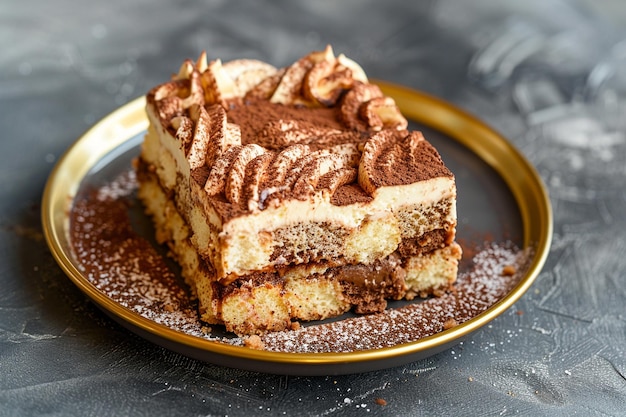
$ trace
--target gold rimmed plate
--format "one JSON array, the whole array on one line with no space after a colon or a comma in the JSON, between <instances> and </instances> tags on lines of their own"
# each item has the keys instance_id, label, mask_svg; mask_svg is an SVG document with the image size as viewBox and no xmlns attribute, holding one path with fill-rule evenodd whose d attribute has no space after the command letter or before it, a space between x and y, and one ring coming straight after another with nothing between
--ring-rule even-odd
<instances>
[{"instance_id":1,"label":"gold rimmed plate","mask_svg":"<svg viewBox=\"0 0 626 417\"><path fill-rule=\"evenodd\" d=\"M532 255L520 279L505 296L485 311L454 327L418 340L389 347L338 353L293 353L259 350L229 344L185 333L130 310L100 290L88 279L73 252L70 237L70 213L76 197L85 183L109 180L130 167L130 160L139 154L139 147L148 124L144 109L145 102L142 98L134 100L103 119L81 137L61 158L51 173L43 195L42 218L46 238L52 253L60 266L73 282L106 313L133 332L157 344L190 357L226 366L271 373L306 375L325 375L363 372L400 365L429 356L451 347L501 314L523 295L540 272L548 253L552 235L552 214L545 187L532 165L506 140L479 120L444 101L404 87L383 82L378 82L384 93L394 98L402 111L411 121L411 129L421 129L439 151L447 165L455 174L458 189L459 241L478 242L477 236L488 236L491 241L511 241L521 248L532 248Z\"/></svg>"}]
</instances>

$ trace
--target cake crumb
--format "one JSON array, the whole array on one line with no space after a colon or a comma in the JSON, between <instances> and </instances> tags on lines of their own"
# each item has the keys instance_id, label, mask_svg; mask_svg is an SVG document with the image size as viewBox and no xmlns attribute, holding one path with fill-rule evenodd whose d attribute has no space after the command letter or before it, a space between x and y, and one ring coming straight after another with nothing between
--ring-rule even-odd
<instances>
[{"instance_id":1,"label":"cake crumb","mask_svg":"<svg viewBox=\"0 0 626 417\"><path fill-rule=\"evenodd\" d=\"M432 292L432 294L436 297L441 297L445 295L446 294L446 290L444 289L438 288L440 289L434 289ZM425 298L428 297L428 293L426 291L421 298Z\"/></svg>"},{"instance_id":2,"label":"cake crumb","mask_svg":"<svg viewBox=\"0 0 626 417\"><path fill-rule=\"evenodd\" d=\"M453 318L448 318L443 324L444 331L452 328L458 325L458 322Z\"/></svg>"},{"instance_id":3,"label":"cake crumb","mask_svg":"<svg viewBox=\"0 0 626 417\"><path fill-rule=\"evenodd\" d=\"M387 405L387 401L382 398L376 398L375 401L375 403L381 406L385 406Z\"/></svg>"},{"instance_id":4,"label":"cake crumb","mask_svg":"<svg viewBox=\"0 0 626 417\"><path fill-rule=\"evenodd\" d=\"M260 336L256 335L251 335L244 340L244 345L249 348L253 349L262 350L265 348L265 345L261 339Z\"/></svg>"},{"instance_id":5,"label":"cake crumb","mask_svg":"<svg viewBox=\"0 0 626 417\"><path fill-rule=\"evenodd\" d=\"M300 322L294 321L295 322L291 322L290 326L290 330L291 330L295 331L300 329L301 327L301 326Z\"/></svg>"},{"instance_id":6,"label":"cake crumb","mask_svg":"<svg viewBox=\"0 0 626 417\"><path fill-rule=\"evenodd\" d=\"M170 313L173 313L175 311L174 307L170 304L168 303L163 306L164 310Z\"/></svg>"},{"instance_id":7,"label":"cake crumb","mask_svg":"<svg viewBox=\"0 0 626 417\"><path fill-rule=\"evenodd\" d=\"M474 380L473 377L469 376L471 377L468 377L468 381L471 382L475 381Z\"/></svg>"},{"instance_id":8,"label":"cake crumb","mask_svg":"<svg viewBox=\"0 0 626 417\"><path fill-rule=\"evenodd\" d=\"M511 276L515 274L516 273L516 269L515 266L511 265L505 265L502 270L502 275L507 276Z\"/></svg>"}]
</instances>

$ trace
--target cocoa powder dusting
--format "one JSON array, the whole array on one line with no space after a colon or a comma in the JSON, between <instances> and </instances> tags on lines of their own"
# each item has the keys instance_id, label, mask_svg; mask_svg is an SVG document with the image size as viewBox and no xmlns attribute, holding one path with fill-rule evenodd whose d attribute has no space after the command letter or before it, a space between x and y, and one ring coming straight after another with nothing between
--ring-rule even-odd
<instances>
[{"instance_id":1,"label":"cocoa powder dusting","mask_svg":"<svg viewBox=\"0 0 626 417\"><path fill-rule=\"evenodd\" d=\"M441 177L453 177L452 173L445 165L436 149L424 138L422 133L417 131L409 132L405 130L385 130L374 134L364 147L364 155L361 161L365 166L370 176L369 180L374 188L379 188L385 186L393 186L406 185Z\"/></svg>"},{"instance_id":2,"label":"cocoa powder dusting","mask_svg":"<svg viewBox=\"0 0 626 417\"><path fill-rule=\"evenodd\" d=\"M128 212L130 206L135 203L136 182L134 172L130 171L105 186L83 191L76 197L70 215L70 234L74 256L80 264L84 276L104 294L115 302L148 319L189 335L218 342L282 352L347 352L388 347L417 340L462 323L485 311L511 291L526 271L532 254L530 250L520 250L510 243L491 242L473 250L472 264L461 271L453 290L442 295L380 313L344 319L336 322L303 326L294 325L292 330L270 333L253 339L221 336L207 328L198 318L197 303L189 297L189 292L167 265L162 255L133 229ZM504 267L510 273L502 274Z\"/></svg>"},{"instance_id":3,"label":"cocoa powder dusting","mask_svg":"<svg viewBox=\"0 0 626 417\"><path fill-rule=\"evenodd\" d=\"M374 199L363 191L358 185L354 184L348 184L338 188L331 198L331 203L335 205L340 206L347 205L359 202L368 203Z\"/></svg>"},{"instance_id":4,"label":"cocoa powder dusting","mask_svg":"<svg viewBox=\"0 0 626 417\"><path fill-rule=\"evenodd\" d=\"M412 342L435 334L471 319L486 310L509 293L521 277L520 273L513 276L504 276L500 273L503 265L510 264L518 265L517 271L525 271L531 254L529 250L521 251L510 244L489 244L477 253L473 261L473 268L459 274L454 290L437 297L427 299L422 302L394 309L388 309L381 313L342 320L334 323L305 327L296 332L285 332L271 333L262 337L265 349L275 351L284 351L308 353L313 352L349 352L357 350L376 349L394 346L398 344Z\"/></svg>"},{"instance_id":5,"label":"cocoa powder dusting","mask_svg":"<svg viewBox=\"0 0 626 417\"><path fill-rule=\"evenodd\" d=\"M253 143L258 143L259 139L257 136L263 129L269 121L287 120L291 121L302 122L322 128L343 129L342 125L338 120L338 116L337 109L331 108L316 108L292 107L268 102L264 100L257 102L253 100L233 106L228 109L228 121L239 125L241 129L241 136L242 144Z\"/></svg>"},{"instance_id":6,"label":"cocoa powder dusting","mask_svg":"<svg viewBox=\"0 0 626 417\"><path fill-rule=\"evenodd\" d=\"M176 276L168 267L164 259L147 240L141 237L133 230L128 213L129 206L134 203L133 193L136 188L136 181L134 171L130 171L109 184L96 189L92 188L82 191L75 200L70 215L70 235L74 257L79 261L83 275L99 290L115 302L155 322L186 332L199 330L201 326L197 319L196 306L191 300L186 289L179 284ZM196 319L194 324L192 317Z\"/></svg>"}]
</instances>

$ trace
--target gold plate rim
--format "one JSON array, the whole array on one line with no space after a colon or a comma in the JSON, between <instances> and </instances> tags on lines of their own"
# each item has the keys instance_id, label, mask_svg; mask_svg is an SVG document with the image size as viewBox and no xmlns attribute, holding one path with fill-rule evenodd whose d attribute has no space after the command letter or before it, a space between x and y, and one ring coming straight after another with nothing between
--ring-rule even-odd
<instances>
[{"instance_id":1,"label":"gold plate rim","mask_svg":"<svg viewBox=\"0 0 626 417\"><path fill-rule=\"evenodd\" d=\"M385 368L384 363L390 360L397 365L399 357L409 357L450 345L480 328L500 315L518 300L528 289L541 271L548 255L553 233L552 212L546 188L536 170L520 152L503 137L477 118L449 103L433 96L397 84L376 80L383 92L393 98L407 118L439 131L459 142L477 155L500 175L511 191L518 205L523 223L524 247L532 245L534 254L527 273L508 295L481 314L453 328L413 342L380 349L339 353L298 353L272 352L225 344L182 333L155 322L123 307L102 293L81 274L76 261L72 259L68 233L70 208L81 182L91 168L106 154L147 129L148 123L144 110L145 99L140 97L121 107L101 120L79 138L61 157L50 174L43 193L41 214L44 233L48 245L56 261L77 287L106 312L151 339L161 339L169 346L184 346L200 353L204 352L230 358L296 367L298 374L311 374L350 373L352 364L357 371ZM329 373L327 366L342 365ZM281 373L290 373L282 367Z\"/></svg>"}]
</instances>

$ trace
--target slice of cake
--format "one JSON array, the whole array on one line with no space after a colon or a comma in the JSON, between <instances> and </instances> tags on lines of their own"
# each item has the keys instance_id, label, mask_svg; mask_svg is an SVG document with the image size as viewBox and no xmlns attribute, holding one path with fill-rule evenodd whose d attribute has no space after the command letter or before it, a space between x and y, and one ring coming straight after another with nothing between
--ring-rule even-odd
<instances>
[{"instance_id":1,"label":"slice of cake","mask_svg":"<svg viewBox=\"0 0 626 417\"><path fill-rule=\"evenodd\" d=\"M407 122L391 98L384 96L378 86L371 84L357 63L327 48L323 51L313 52L282 70L257 60L208 61L203 53L197 62L186 61L172 80L152 89L146 97L150 124L137 165L140 198L154 222L158 241L167 244L199 302L201 320L211 324L224 324L227 330L242 335L289 329L298 321L320 320L352 310L362 314L383 311L388 301L440 293L455 281L461 249L454 241L456 222L456 191L454 178L430 143L417 131L407 131Z\"/></svg>"}]
</instances>

